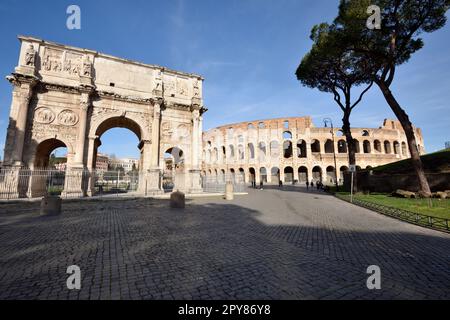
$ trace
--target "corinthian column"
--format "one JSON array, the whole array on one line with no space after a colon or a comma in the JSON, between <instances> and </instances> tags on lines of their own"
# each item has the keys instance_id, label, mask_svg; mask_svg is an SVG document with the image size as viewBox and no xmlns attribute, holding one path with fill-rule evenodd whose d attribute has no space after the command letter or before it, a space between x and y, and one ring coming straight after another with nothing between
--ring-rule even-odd
<instances>
[{"instance_id":1,"label":"corinthian column","mask_svg":"<svg viewBox=\"0 0 450 320\"><path fill-rule=\"evenodd\" d=\"M9 81L14 84L14 88L11 106L10 118L5 149L5 155L4 160L6 165L15 165L20 166L23 164L22 159L24 144L26 127L30 100L33 94L33 88L36 83L34 79L13 76L8 78Z\"/></svg>"},{"instance_id":2,"label":"corinthian column","mask_svg":"<svg viewBox=\"0 0 450 320\"><path fill-rule=\"evenodd\" d=\"M200 106L195 104L191 107L192 113L192 122L193 124L192 128L191 151L191 160L192 166L189 171L190 175L190 193L199 193L203 191L201 186L201 182L199 160L200 156L201 134L201 125Z\"/></svg>"},{"instance_id":3,"label":"corinthian column","mask_svg":"<svg viewBox=\"0 0 450 320\"><path fill-rule=\"evenodd\" d=\"M80 103L79 125L78 130L78 139L76 148L75 159L75 166L80 167L84 167L84 153L86 137L87 117L88 110L90 103L90 92L84 92L81 94Z\"/></svg>"}]
</instances>

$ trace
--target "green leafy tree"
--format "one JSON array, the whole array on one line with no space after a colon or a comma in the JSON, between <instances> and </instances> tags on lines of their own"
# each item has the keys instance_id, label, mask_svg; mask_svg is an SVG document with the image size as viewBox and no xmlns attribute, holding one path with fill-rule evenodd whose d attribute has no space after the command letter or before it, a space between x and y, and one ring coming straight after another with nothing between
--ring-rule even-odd
<instances>
[{"instance_id":1,"label":"green leafy tree","mask_svg":"<svg viewBox=\"0 0 450 320\"><path fill-rule=\"evenodd\" d=\"M348 148L349 164L353 166L356 162L356 141L352 138L350 119L351 113L356 106L360 103L364 95L373 86L373 81L368 78L367 75L357 68L353 56L349 53L348 49L350 45L344 42L348 38L334 25L330 25L323 23L313 27L310 38L314 42L311 50L303 58L296 72L297 79L305 86L333 94L334 100L343 112L342 125L343 134L345 135ZM363 85L363 90L359 92L356 99L352 99L352 88Z\"/></svg>"},{"instance_id":2,"label":"green leafy tree","mask_svg":"<svg viewBox=\"0 0 450 320\"><path fill-rule=\"evenodd\" d=\"M424 43L419 34L433 32L443 27L446 22L446 13L450 6L450 0L341 0L338 17L334 22L346 37L345 43L352 43L350 54L352 54L355 67L360 69L364 73L379 87L385 99L401 124L407 138L414 170L418 178L421 193L428 196L431 192L423 168L415 136L414 128L405 109L401 106L391 90L391 86L394 80L397 67L409 61L412 55L423 47ZM377 5L381 10L381 29L370 30L365 24L369 16L367 9L370 5Z\"/></svg>"}]
</instances>

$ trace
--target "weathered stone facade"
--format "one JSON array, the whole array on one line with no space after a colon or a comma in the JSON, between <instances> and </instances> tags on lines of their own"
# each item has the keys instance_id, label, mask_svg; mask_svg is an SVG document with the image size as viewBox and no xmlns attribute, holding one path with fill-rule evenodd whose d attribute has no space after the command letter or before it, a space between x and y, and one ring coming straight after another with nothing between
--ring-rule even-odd
<instances>
[{"instance_id":1,"label":"weathered stone facade","mask_svg":"<svg viewBox=\"0 0 450 320\"><path fill-rule=\"evenodd\" d=\"M339 128L334 128L334 144L331 128L315 127L310 117L297 117L245 122L222 126L208 131L203 134L203 159L202 174L208 177L222 179L225 174L242 175L248 181L276 183L280 180L289 183L295 180L301 182L322 180L326 184L331 184L335 182L334 159L333 150L335 150L338 173L338 179L342 182L344 172L348 170L348 157L346 140ZM398 121L386 119L380 128L352 128L352 136L357 140L358 151L356 155L357 166L363 169L393 162L409 157L406 137ZM424 145L421 130L417 127L416 136L420 152L424 154Z\"/></svg>"},{"instance_id":2,"label":"weathered stone facade","mask_svg":"<svg viewBox=\"0 0 450 320\"><path fill-rule=\"evenodd\" d=\"M24 168L36 169L47 167L50 153L56 148L67 146L68 156L67 167L71 174L66 176L64 192L78 196L91 194L93 181L85 181L84 174L77 180L77 172L95 169L97 150L101 143L101 135L111 128L118 127L128 128L136 134L139 139L141 180L139 190L147 194L160 193L161 187L162 162L166 150L176 147L183 151L182 182L176 188L188 192L201 192L200 174L201 140L203 107L202 90L203 77L197 75L180 72L157 66L135 62L111 56L94 51L67 46L29 37L20 36L21 47L18 65L8 79L13 84L13 95L5 147L4 168L17 169L18 174ZM27 194L18 196L40 196L42 191L33 187L33 181L27 181ZM18 179L13 177L7 183L18 183Z\"/></svg>"}]
</instances>

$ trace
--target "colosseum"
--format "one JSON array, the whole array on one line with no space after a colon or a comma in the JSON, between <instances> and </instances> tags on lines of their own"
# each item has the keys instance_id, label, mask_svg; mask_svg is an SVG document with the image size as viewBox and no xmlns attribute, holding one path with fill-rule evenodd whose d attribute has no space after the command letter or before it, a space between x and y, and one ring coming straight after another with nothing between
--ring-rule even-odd
<instances>
[{"instance_id":1,"label":"colosseum","mask_svg":"<svg viewBox=\"0 0 450 320\"><path fill-rule=\"evenodd\" d=\"M231 177L248 183L253 181L258 184L262 181L269 184L277 184L281 181L288 183L312 181L318 181L330 185L335 183L337 178L339 183L343 183L343 173L348 170L348 162L347 145L341 129L337 128L332 129L328 126L316 127L313 123L311 117L293 117L245 122L221 126L203 133L203 160L202 175L209 180L225 181L226 177ZM386 119L380 128L352 128L352 134L357 143L357 152L356 157L357 169L369 169L373 167L390 163L409 157L406 137L400 124L397 120ZM421 154L425 153L421 129L415 129L419 150ZM338 168L338 178L334 168Z\"/></svg>"}]
</instances>

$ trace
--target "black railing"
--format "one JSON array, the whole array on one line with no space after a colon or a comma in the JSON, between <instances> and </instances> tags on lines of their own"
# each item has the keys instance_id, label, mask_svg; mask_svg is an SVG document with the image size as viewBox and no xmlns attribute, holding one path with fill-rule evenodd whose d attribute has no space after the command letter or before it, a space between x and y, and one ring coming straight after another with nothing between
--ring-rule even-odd
<instances>
[{"instance_id":1,"label":"black railing","mask_svg":"<svg viewBox=\"0 0 450 320\"><path fill-rule=\"evenodd\" d=\"M427 227L433 229L450 233L450 220L448 219L430 216L397 208L362 200L355 197L353 199L353 203L360 206L400 220L408 222L417 225ZM337 197L345 201L350 202L350 196L346 195L342 195L336 194Z\"/></svg>"}]
</instances>

